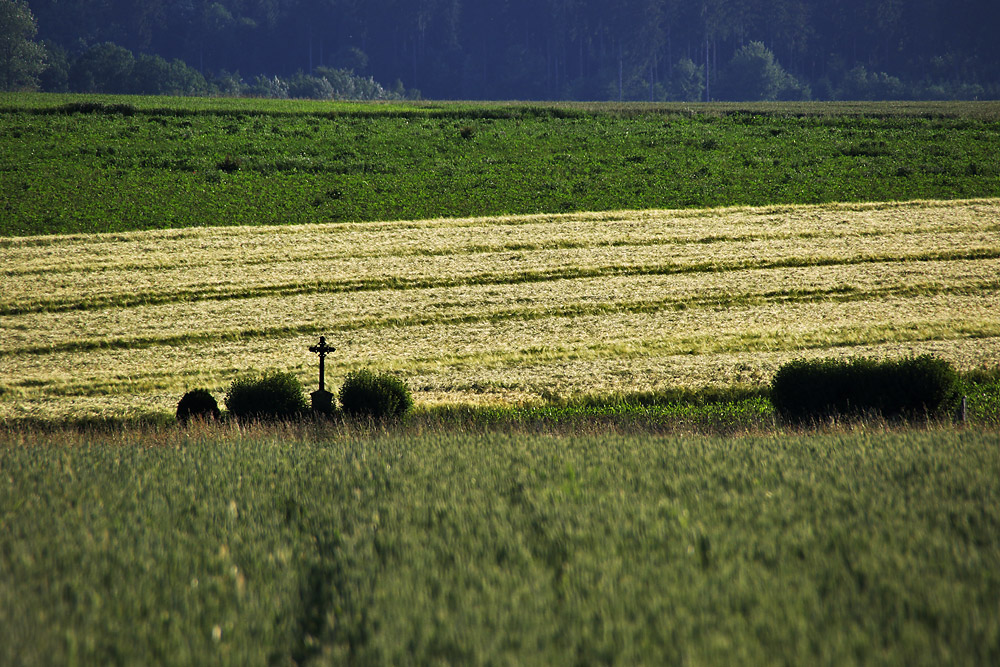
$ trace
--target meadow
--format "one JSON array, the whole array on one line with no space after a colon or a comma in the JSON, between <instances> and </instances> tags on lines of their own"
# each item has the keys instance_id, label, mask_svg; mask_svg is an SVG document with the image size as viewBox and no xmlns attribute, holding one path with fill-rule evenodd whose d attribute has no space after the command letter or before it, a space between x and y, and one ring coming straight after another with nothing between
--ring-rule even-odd
<instances>
[{"instance_id":1,"label":"meadow","mask_svg":"<svg viewBox=\"0 0 1000 667\"><path fill-rule=\"evenodd\" d=\"M989 664L1000 662L1000 289L1000 107L994 104L687 105L351 104L0 95L0 664ZM790 426L776 419L767 397L767 383L782 362L809 357L895 357L926 353L949 360L963 373L970 420L903 424L869 420ZM404 423L173 424L173 409L186 389L207 387L220 399L231 380L250 370L290 370L311 390L317 381L316 357L307 350L322 334L338 350L326 359L328 387L359 367L390 371L407 380L419 407Z\"/></svg>"}]
</instances>

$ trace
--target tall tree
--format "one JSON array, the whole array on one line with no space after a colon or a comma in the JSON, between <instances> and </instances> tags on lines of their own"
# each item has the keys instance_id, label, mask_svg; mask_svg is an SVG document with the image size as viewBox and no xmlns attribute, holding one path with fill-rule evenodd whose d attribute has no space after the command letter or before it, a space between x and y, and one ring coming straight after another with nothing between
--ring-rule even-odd
<instances>
[{"instance_id":1,"label":"tall tree","mask_svg":"<svg viewBox=\"0 0 1000 667\"><path fill-rule=\"evenodd\" d=\"M760 42L751 42L736 52L726 69L725 76L720 79L718 98L734 100L775 100L786 89L793 87L794 81L775 59L773 53Z\"/></svg>"},{"instance_id":2,"label":"tall tree","mask_svg":"<svg viewBox=\"0 0 1000 667\"><path fill-rule=\"evenodd\" d=\"M37 33L37 25L29 7L23 0L0 0L0 74L3 78L3 90L9 91L25 88L33 88L37 86L37 77L45 67L45 50L43 46L33 41Z\"/></svg>"}]
</instances>

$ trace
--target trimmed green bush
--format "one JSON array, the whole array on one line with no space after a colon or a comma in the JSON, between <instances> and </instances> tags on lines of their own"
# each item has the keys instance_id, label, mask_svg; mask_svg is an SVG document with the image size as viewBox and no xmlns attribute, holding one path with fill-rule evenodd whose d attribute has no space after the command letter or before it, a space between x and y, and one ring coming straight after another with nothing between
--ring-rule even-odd
<instances>
[{"instance_id":1,"label":"trimmed green bush","mask_svg":"<svg viewBox=\"0 0 1000 667\"><path fill-rule=\"evenodd\" d=\"M207 389L194 389L185 393L178 403L176 414L177 421L182 424L186 424L192 419L217 420L220 416L220 411L216 400Z\"/></svg>"},{"instance_id":2,"label":"trimmed green bush","mask_svg":"<svg viewBox=\"0 0 1000 667\"><path fill-rule=\"evenodd\" d=\"M955 393L958 377L952 365L929 354L896 360L882 361L862 358L849 360L830 359L809 361L799 360L783 365L775 375L771 389L771 399L777 412L786 419L798 421L834 416L878 415L890 419L928 415L938 412Z\"/></svg>"},{"instance_id":3,"label":"trimmed green bush","mask_svg":"<svg viewBox=\"0 0 1000 667\"><path fill-rule=\"evenodd\" d=\"M247 376L234 380L227 392L225 401L230 414L240 420L250 420L271 421L294 419L308 412L309 407L300 381L290 373L274 371L257 376Z\"/></svg>"},{"instance_id":4,"label":"trimmed green bush","mask_svg":"<svg viewBox=\"0 0 1000 667\"><path fill-rule=\"evenodd\" d=\"M402 416L413 407L413 399L409 388L405 381L386 373L376 374L369 370L363 369L348 374L338 396L344 413L352 417L366 417L374 419L395 418Z\"/></svg>"}]
</instances>

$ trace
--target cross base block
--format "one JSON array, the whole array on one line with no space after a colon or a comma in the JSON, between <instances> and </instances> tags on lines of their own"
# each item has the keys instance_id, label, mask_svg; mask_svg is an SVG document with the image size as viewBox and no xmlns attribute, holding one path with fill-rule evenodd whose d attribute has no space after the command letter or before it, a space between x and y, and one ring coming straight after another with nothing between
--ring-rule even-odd
<instances>
[{"instance_id":1,"label":"cross base block","mask_svg":"<svg viewBox=\"0 0 1000 667\"><path fill-rule=\"evenodd\" d=\"M333 411L333 406L332 402L333 396L331 392L321 389L311 393L312 407L314 413L318 413L324 415L330 415Z\"/></svg>"}]
</instances>

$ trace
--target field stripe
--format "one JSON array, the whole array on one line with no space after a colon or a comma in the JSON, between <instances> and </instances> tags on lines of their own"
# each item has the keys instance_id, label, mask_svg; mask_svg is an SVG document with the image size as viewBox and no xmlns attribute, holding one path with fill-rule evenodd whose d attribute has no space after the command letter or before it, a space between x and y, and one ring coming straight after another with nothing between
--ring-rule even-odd
<instances>
[{"instance_id":1,"label":"field stripe","mask_svg":"<svg viewBox=\"0 0 1000 667\"><path fill-rule=\"evenodd\" d=\"M777 332L769 335L749 334L705 334L651 342L566 344L531 348L440 355L433 358L407 358L403 363L407 375L416 376L428 373L440 375L443 369L461 370L475 368L477 372L543 365L603 361L622 363L634 360L675 357L688 358L713 356L737 351L741 354L804 352L811 350L831 350L860 347L868 348L886 344L916 344L958 340L1000 340L1000 323L983 324L944 320L924 320L904 325L872 325L849 327L792 336ZM164 370L125 376L93 378L82 380L59 378L31 381L24 384L31 390L53 396L86 396L118 395L125 391L142 392L173 389L189 380L203 380L208 376L200 371ZM340 362L336 372L341 373L363 367L398 370L399 360L388 358L373 362Z\"/></svg>"},{"instance_id":2,"label":"field stripe","mask_svg":"<svg viewBox=\"0 0 1000 667\"><path fill-rule=\"evenodd\" d=\"M83 264L77 255L62 260L47 256L36 258L19 258L10 253L0 275L5 277L74 275L79 274L138 272L208 268L220 270L236 266L244 267L267 266L275 263L306 262L335 259L345 260L378 258L439 257L471 256L504 253L611 248L630 249L674 246L806 240L817 242L848 237L855 238L882 238L886 233L873 231L841 233L811 231L799 233L750 233L734 234L716 233L687 237L655 238L643 241L632 238L572 240L568 238L548 241L526 241L490 243L471 243L444 248L409 247L373 248L361 238L349 252L333 252L320 248L301 252L291 248L286 252L246 257L231 256L219 258L210 254L192 258L189 253L171 253L172 262L161 257L143 261L121 261L113 257L91 259ZM949 228L949 233L963 232L981 234L1000 233L1000 225L970 225ZM894 232L896 236L904 237L927 233L927 229L911 229ZM488 232L500 234L501 230L488 227Z\"/></svg>"},{"instance_id":3,"label":"field stripe","mask_svg":"<svg viewBox=\"0 0 1000 667\"><path fill-rule=\"evenodd\" d=\"M484 312L472 311L457 315L446 314L372 317L361 317L346 321L250 329L231 329L158 336L124 336L71 340L58 343L0 349L0 356L40 355L64 352L85 352L94 350L131 349L253 339L277 339L312 334L359 331L382 328L416 327L434 325L446 326L487 322L495 323L512 320L529 321L553 318L571 318L613 314L643 314L699 308L728 308L780 303L843 302L871 301L886 298L925 297L943 295L971 295L1000 291L1000 279L959 285L925 284L864 291L848 286L823 289L789 289L750 293L703 296L694 298L672 298L566 304L558 307L490 309Z\"/></svg>"},{"instance_id":4,"label":"field stripe","mask_svg":"<svg viewBox=\"0 0 1000 667\"><path fill-rule=\"evenodd\" d=\"M64 312L108 308L121 308L193 301L221 301L271 296L288 296L304 294L442 288L452 288L477 285L501 285L544 282L573 279L632 276L656 276L792 268L846 266L866 264L1000 259L1000 248L984 246L970 249L891 255L874 255L850 257L792 257L776 260L709 262L694 264L680 264L669 262L657 265L613 265L598 267L515 272L507 274L483 273L447 278L421 278L409 279L398 276L359 279L354 281L332 281L314 280L244 289L204 288L180 289L170 293L156 294L121 293L112 297L98 296L80 300L42 299L30 303L18 302L0 303L0 314L9 316L45 312Z\"/></svg>"},{"instance_id":5,"label":"field stripe","mask_svg":"<svg viewBox=\"0 0 1000 667\"><path fill-rule=\"evenodd\" d=\"M568 361L625 360L674 356L708 356L738 351L745 354L765 352L786 352L791 350L830 349L878 345L888 343L921 343L959 338L967 340L1000 338L1000 323L974 324L934 320L913 323L906 327L887 325L848 327L793 338L776 332L772 335L726 335L708 334L675 340L629 344L596 343L583 346L561 345L510 351L448 355L426 360L407 360L407 367L410 372L418 373L442 367L464 367L475 365L477 369L494 369L543 362L550 364Z\"/></svg>"},{"instance_id":6,"label":"field stripe","mask_svg":"<svg viewBox=\"0 0 1000 667\"><path fill-rule=\"evenodd\" d=\"M706 224L729 226L734 219L744 224L748 221L766 231L779 221L799 225L804 221L846 217L849 224L858 224L865 214L907 218L907 229L917 225L923 227L936 221L938 229L969 225L969 221L995 215L1000 204L1000 197L970 199L849 202L815 204L790 204L689 209L648 209L551 214L547 213L463 218L440 218L419 220L330 222L296 225L271 225L175 228L143 231L8 237L0 237L0 250L38 248L145 242L156 244L206 241L213 244L225 239L239 239L243 243L276 237L299 239L303 236L349 234L372 232L379 235L426 230L515 227L582 224L678 222L689 228L697 221Z\"/></svg>"}]
</instances>

